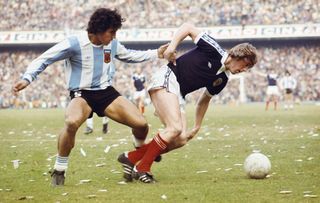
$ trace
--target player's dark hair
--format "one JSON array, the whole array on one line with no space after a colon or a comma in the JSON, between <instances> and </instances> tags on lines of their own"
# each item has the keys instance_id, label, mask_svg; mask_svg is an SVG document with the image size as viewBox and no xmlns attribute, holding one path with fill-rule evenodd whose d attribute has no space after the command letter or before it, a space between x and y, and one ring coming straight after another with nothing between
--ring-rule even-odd
<instances>
[{"instance_id":1,"label":"player's dark hair","mask_svg":"<svg viewBox=\"0 0 320 203\"><path fill-rule=\"evenodd\" d=\"M254 46L249 43L242 43L235 46L229 50L229 55L233 58L237 58L235 59L241 60L243 59L248 61L250 65L249 65L250 67L254 66L257 62L257 50Z\"/></svg>"},{"instance_id":2,"label":"player's dark hair","mask_svg":"<svg viewBox=\"0 0 320 203\"><path fill-rule=\"evenodd\" d=\"M99 8L92 14L88 23L88 25L87 29L88 33L96 34L105 32L106 31L111 28L115 30L117 30L122 27L122 22L124 22L124 20L121 16L116 9L112 10L107 8Z\"/></svg>"}]
</instances>

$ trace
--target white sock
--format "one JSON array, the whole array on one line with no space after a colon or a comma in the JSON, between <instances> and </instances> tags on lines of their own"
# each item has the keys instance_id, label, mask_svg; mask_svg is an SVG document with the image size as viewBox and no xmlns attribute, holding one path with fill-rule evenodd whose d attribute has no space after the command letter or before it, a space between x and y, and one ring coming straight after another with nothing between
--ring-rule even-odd
<instances>
[{"instance_id":1,"label":"white sock","mask_svg":"<svg viewBox=\"0 0 320 203\"><path fill-rule=\"evenodd\" d=\"M104 117L103 116L102 121L103 124L107 124L109 122L109 118L108 117Z\"/></svg>"},{"instance_id":2,"label":"white sock","mask_svg":"<svg viewBox=\"0 0 320 203\"><path fill-rule=\"evenodd\" d=\"M138 139L133 135L132 134L133 139L133 143L135 147L141 147L145 142L145 140L142 140Z\"/></svg>"},{"instance_id":3,"label":"white sock","mask_svg":"<svg viewBox=\"0 0 320 203\"><path fill-rule=\"evenodd\" d=\"M68 157L63 157L58 155L56 158L56 163L55 161L54 169L58 171L65 171L68 167Z\"/></svg>"},{"instance_id":4,"label":"white sock","mask_svg":"<svg viewBox=\"0 0 320 203\"><path fill-rule=\"evenodd\" d=\"M91 128L92 130L93 128L93 117L89 118L86 120L86 123L87 127Z\"/></svg>"}]
</instances>

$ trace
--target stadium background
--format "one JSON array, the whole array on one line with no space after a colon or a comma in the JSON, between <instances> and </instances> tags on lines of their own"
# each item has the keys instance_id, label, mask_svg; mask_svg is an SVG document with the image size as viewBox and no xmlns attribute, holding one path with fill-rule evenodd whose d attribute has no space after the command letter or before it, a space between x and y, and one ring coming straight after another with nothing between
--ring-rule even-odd
<instances>
[{"instance_id":1,"label":"stadium background","mask_svg":"<svg viewBox=\"0 0 320 203\"><path fill-rule=\"evenodd\" d=\"M228 48L237 43L247 41L253 43L259 50L260 60L254 70L266 73L274 67L280 77L284 75L284 70L289 70L299 83L295 92L296 102L315 102L320 100L320 61L319 57L320 47L320 27L319 0L297 1L277 1L273 0L265 1L236 0L224 2L215 0L207 1L171 1L133 0L111 1L107 3L98 0L66 1L41 0L25 1L8 1L0 0L0 9L7 12L1 12L0 33L0 108L33 108L64 107L68 100L65 84L63 63L59 62L48 67L31 86L22 92L18 97L14 97L10 91L13 82L19 79L31 61L44 51L68 35L86 29L86 25L91 14L97 7L106 7L117 8L126 20L117 35L120 41L129 48L138 49L155 48L161 44L169 41L176 28L184 22L191 22L209 32L220 42L223 47ZM244 102L264 102L267 83L266 78L259 76L253 71L240 76L244 79L244 95L240 96L240 80L232 80L221 94L214 98L213 102L222 104ZM114 85L122 94L129 98L132 96L133 90L131 76L137 66L142 66L148 79L157 68L166 62L162 60L158 60L141 64L133 64L117 63L117 70ZM193 46L191 41L186 41L179 48L180 53ZM193 102L199 93L195 92L187 98L189 102Z\"/></svg>"}]
</instances>

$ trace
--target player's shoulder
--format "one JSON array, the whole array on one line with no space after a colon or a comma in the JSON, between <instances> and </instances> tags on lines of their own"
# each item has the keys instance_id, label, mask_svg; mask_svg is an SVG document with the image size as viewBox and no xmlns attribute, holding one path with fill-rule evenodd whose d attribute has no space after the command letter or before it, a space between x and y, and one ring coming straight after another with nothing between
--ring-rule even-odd
<instances>
[{"instance_id":1,"label":"player's shoulder","mask_svg":"<svg viewBox=\"0 0 320 203\"><path fill-rule=\"evenodd\" d=\"M220 53L220 55L224 55L226 52L215 39L215 38L206 32L200 32L196 38L195 38L194 42L198 47L202 47L206 49L214 50Z\"/></svg>"},{"instance_id":2,"label":"player's shoulder","mask_svg":"<svg viewBox=\"0 0 320 203\"><path fill-rule=\"evenodd\" d=\"M67 39L71 45L82 46L87 45L91 43L89 39L88 34L87 32L75 32L77 33L70 34L67 38Z\"/></svg>"}]
</instances>

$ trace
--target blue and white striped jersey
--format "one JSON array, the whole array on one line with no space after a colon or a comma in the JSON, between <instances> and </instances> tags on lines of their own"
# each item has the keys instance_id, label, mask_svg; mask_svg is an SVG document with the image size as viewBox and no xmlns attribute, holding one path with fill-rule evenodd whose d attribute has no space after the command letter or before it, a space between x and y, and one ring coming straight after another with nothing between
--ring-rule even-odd
<instances>
[{"instance_id":1,"label":"blue and white striped jersey","mask_svg":"<svg viewBox=\"0 0 320 203\"><path fill-rule=\"evenodd\" d=\"M33 61L31 62L22 78L31 82L36 79L37 75L44 71L48 65L60 60L65 60L66 85L68 86L68 90L73 91L84 89L89 90L95 90L104 89L111 85L115 71L114 58L129 63L136 63L145 61L151 59L157 58L157 50L151 50L141 51L126 49L121 43L116 40L114 40L107 45L98 46L91 43L86 32L80 34L68 37L68 38L52 47L45 52Z\"/></svg>"},{"instance_id":2,"label":"blue and white striped jersey","mask_svg":"<svg viewBox=\"0 0 320 203\"><path fill-rule=\"evenodd\" d=\"M297 85L297 83L296 79L291 76L285 76L281 79L280 83L281 87L285 89L295 89Z\"/></svg>"}]
</instances>

